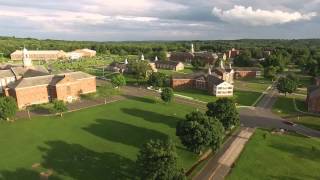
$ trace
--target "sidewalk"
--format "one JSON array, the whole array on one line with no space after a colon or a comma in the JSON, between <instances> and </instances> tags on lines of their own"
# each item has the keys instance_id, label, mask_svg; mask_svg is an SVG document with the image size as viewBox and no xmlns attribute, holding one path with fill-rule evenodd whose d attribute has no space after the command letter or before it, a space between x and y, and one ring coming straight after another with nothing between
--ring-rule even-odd
<instances>
[{"instance_id":1,"label":"sidewalk","mask_svg":"<svg viewBox=\"0 0 320 180\"><path fill-rule=\"evenodd\" d=\"M227 174L228 174L232 167L232 166L237 159L240 155L247 142L253 134L255 130L256 129L250 128L246 128L242 127L240 131L235 135L229 139L221 149L211 158L207 164L199 174L192 179L195 180L223 180Z\"/></svg>"}]
</instances>

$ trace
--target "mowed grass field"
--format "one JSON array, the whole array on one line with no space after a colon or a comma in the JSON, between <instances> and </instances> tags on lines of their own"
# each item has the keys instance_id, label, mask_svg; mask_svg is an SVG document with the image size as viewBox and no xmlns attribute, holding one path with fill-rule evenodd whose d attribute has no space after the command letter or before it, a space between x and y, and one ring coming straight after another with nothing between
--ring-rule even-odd
<instances>
[{"instance_id":1,"label":"mowed grass field","mask_svg":"<svg viewBox=\"0 0 320 180\"><path fill-rule=\"evenodd\" d=\"M293 98L295 98L295 101L298 109L302 111L307 112L307 106L306 106L304 97L298 96L289 95L285 96L279 96L272 108L272 111L277 114L284 118L288 119L294 122L305 126L311 128L318 130L320 130L320 116L302 115L299 112L298 113L294 107L294 103Z\"/></svg>"},{"instance_id":2,"label":"mowed grass field","mask_svg":"<svg viewBox=\"0 0 320 180\"><path fill-rule=\"evenodd\" d=\"M320 179L320 139L306 138L294 134L290 135L278 135L272 134L268 131L260 130L258 129L246 146L244 150L240 156L231 172L227 178L229 180L260 179L258 180L281 179L299 180L297 179L311 180ZM263 134L267 134L266 139L263 138Z\"/></svg>"},{"instance_id":3,"label":"mowed grass field","mask_svg":"<svg viewBox=\"0 0 320 180\"><path fill-rule=\"evenodd\" d=\"M134 179L136 174L135 167L135 161L141 145L151 139L164 139L169 136L177 143L177 150L179 161L179 166L185 169L189 169L196 160L198 156L186 150L175 135L175 127L177 122L185 117L193 108L188 106L175 104L163 104L148 98L135 98L105 105L65 114L63 118L57 117L35 117L30 120L19 120L13 123L4 122L0 123L0 143L2 148L0 150L0 179L16 180L28 180L39 179L39 173L51 171L53 172L49 179L70 179L87 180L92 179L96 180L115 179Z\"/></svg>"},{"instance_id":4,"label":"mowed grass field","mask_svg":"<svg viewBox=\"0 0 320 180\"><path fill-rule=\"evenodd\" d=\"M194 99L206 102L212 102L217 100L218 98L214 96L209 94L208 92L204 90L192 89L178 89L174 90L175 95L176 94L185 96L190 97ZM258 97L262 94L258 92L248 91L236 90L235 89L233 99L234 97L235 101L238 105L247 106L251 106L258 98Z\"/></svg>"}]
</instances>

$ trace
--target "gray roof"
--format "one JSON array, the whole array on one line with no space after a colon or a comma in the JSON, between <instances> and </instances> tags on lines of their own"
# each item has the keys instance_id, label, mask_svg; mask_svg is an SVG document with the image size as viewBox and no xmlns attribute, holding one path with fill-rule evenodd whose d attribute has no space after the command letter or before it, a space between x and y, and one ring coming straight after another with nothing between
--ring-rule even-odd
<instances>
[{"instance_id":1,"label":"gray roof","mask_svg":"<svg viewBox=\"0 0 320 180\"><path fill-rule=\"evenodd\" d=\"M48 75L42 76L30 77L24 78L18 81L9 87L14 88L16 88L15 89L28 87L46 85L55 85L65 78L67 76L75 80L79 80L89 78L94 78L95 76L82 72L73 72L69 73L54 75Z\"/></svg>"},{"instance_id":2,"label":"gray roof","mask_svg":"<svg viewBox=\"0 0 320 180\"><path fill-rule=\"evenodd\" d=\"M157 64L162 64L176 66L181 62L177 61L168 61L161 60L154 62Z\"/></svg>"},{"instance_id":3,"label":"gray roof","mask_svg":"<svg viewBox=\"0 0 320 180\"><path fill-rule=\"evenodd\" d=\"M212 81L213 84L218 85L226 81L223 80L221 79L217 76L218 75L212 74L207 76L210 76L208 77L208 81Z\"/></svg>"},{"instance_id":4,"label":"gray roof","mask_svg":"<svg viewBox=\"0 0 320 180\"><path fill-rule=\"evenodd\" d=\"M0 78L13 77L15 77L14 73L10 70L0 70Z\"/></svg>"}]
</instances>

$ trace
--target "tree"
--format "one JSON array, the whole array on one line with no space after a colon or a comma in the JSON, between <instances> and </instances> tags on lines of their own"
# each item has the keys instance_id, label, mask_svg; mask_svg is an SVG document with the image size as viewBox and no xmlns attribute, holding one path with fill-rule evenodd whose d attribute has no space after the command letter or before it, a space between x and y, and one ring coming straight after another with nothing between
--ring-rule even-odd
<instances>
[{"instance_id":1,"label":"tree","mask_svg":"<svg viewBox=\"0 0 320 180\"><path fill-rule=\"evenodd\" d=\"M223 125L226 130L228 130L235 126L239 125L240 121L239 114L238 114L234 100L230 98L220 98L215 102L211 102L207 104L207 107L208 109L206 113L209 117L212 117L218 119Z\"/></svg>"},{"instance_id":2,"label":"tree","mask_svg":"<svg viewBox=\"0 0 320 180\"><path fill-rule=\"evenodd\" d=\"M276 78L277 72L277 68L273 66L269 66L269 67L264 68L264 75L266 78L274 80Z\"/></svg>"},{"instance_id":3,"label":"tree","mask_svg":"<svg viewBox=\"0 0 320 180\"><path fill-rule=\"evenodd\" d=\"M58 113L59 113L61 117L63 116L63 112L66 112L68 109L65 103L63 102L65 101L59 100L54 100L53 103L53 112Z\"/></svg>"},{"instance_id":4,"label":"tree","mask_svg":"<svg viewBox=\"0 0 320 180\"><path fill-rule=\"evenodd\" d=\"M192 65L194 69L199 70L200 68L205 66L205 64L206 66L205 61L201 61L200 59L194 59L191 61L191 65Z\"/></svg>"},{"instance_id":5,"label":"tree","mask_svg":"<svg viewBox=\"0 0 320 180\"><path fill-rule=\"evenodd\" d=\"M137 82L142 79L146 79L148 75L148 71L152 70L151 69L150 65L149 65L148 61L143 61L139 60L137 61L130 61L128 67L129 67L129 71L136 77Z\"/></svg>"},{"instance_id":6,"label":"tree","mask_svg":"<svg viewBox=\"0 0 320 180\"><path fill-rule=\"evenodd\" d=\"M107 101L107 97L108 98L112 96L115 95L119 92L118 89L113 88L110 84L106 84L102 85L103 86L97 88L97 93L99 97L103 97L104 98L104 102L106 105Z\"/></svg>"},{"instance_id":7,"label":"tree","mask_svg":"<svg viewBox=\"0 0 320 180\"><path fill-rule=\"evenodd\" d=\"M211 119L204 114L198 111L194 111L186 115L186 120L179 121L176 127L176 134L180 139L183 145L184 145L190 150L196 153L200 153L201 154L205 147L210 147L214 150L217 150L221 145L224 134L224 130L223 126L219 121L215 119Z\"/></svg>"},{"instance_id":8,"label":"tree","mask_svg":"<svg viewBox=\"0 0 320 180\"><path fill-rule=\"evenodd\" d=\"M161 94L161 98L163 101L167 103L172 101L174 96L174 94L172 88L165 87L167 88L163 88Z\"/></svg>"},{"instance_id":9,"label":"tree","mask_svg":"<svg viewBox=\"0 0 320 180\"><path fill-rule=\"evenodd\" d=\"M164 73L158 72L154 72L149 76L148 83L148 84L153 86L154 87L161 87L165 86L166 82L166 75Z\"/></svg>"},{"instance_id":10,"label":"tree","mask_svg":"<svg viewBox=\"0 0 320 180\"><path fill-rule=\"evenodd\" d=\"M0 97L0 119L7 120L8 120L14 116L15 116L17 109L17 104L14 98L10 97Z\"/></svg>"},{"instance_id":11,"label":"tree","mask_svg":"<svg viewBox=\"0 0 320 180\"><path fill-rule=\"evenodd\" d=\"M290 94L294 92L297 88L297 83L293 80L287 77L282 77L280 78L279 79L277 84L277 88L280 93L284 93L286 97L287 93L289 93Z\"/></svg>"},{"instance_id":12,"label":"tree","mask_svg":"<svg viewBox=\"0 0 320 180\"><path fill-rule=\"evenodd\" d=\"M121 74L117 74L119 75L116 75L111 78L111 82L114 87L119 87L119 88L125 85L126 85L126 81L125 77Z\"/></svg>"},{"instance_id":13,"label":"tree","mask_svg":"<svg viewBox=\"0 0 320 180\"><path fill-rule=\"evenodd\" d=\"M253 60L252 62L251 57L252 59L250 51L246 51L242 52L239 56L235 57L233 61L235 66L244 67L250 67L254 65Z\"/></svg>"},{"instance_id":14,"label":"tree","mask_svg":"<svg viewBox=\"0 0 320 180\"><path fill-rule=\"evenodd\" d=\"M139 171L139 176L141 176L141 179L156 180L181 180L185 179L185 174L184 176L183 170L179 170L177 164L177 156L175 146L171 140L162 141L160 140L151 140L145 144L140 150L136 163Z\"/></svg>"}]
</instances>

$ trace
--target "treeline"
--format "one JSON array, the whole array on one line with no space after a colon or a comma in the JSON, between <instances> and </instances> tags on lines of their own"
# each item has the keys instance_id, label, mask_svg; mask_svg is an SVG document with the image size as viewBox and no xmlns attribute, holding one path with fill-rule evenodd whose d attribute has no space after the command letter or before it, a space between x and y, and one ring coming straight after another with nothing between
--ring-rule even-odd
<instances>
[{"instance_id":1,"label":"treeline","mask_svg":"<svg viewBox=\"0 0 320 180\"><path fill-rule=\"evenodd\" d=\"M269 50L273 52L273 56L267 60L272 62L272 65L276 66L280 65L282 69L287 63L293 63L298 65L311 74L315 75L320 73L320 39L285 40L269 39L243 39L241 40L221 40L199 41L192 41L196 51L224 52L232 48L239 49L247 53L248 57L258 59L264 57L264 51ZM42 40L30 38L0 37L0 53L2 53L4 57L9 57L12 52L23 47L24 46L31 50L64 50L66 52L81 48L88 48L96 50L98 54L138 55L144 54L145 57L151 59L157 56L161 59L164 59L167 51L181 51L185 52L190 51L190 47L191 41L151 41L129 42L105 42L83 41ZM251 62L245 62L247 66Z\"/></svg>"}]
</instances>

